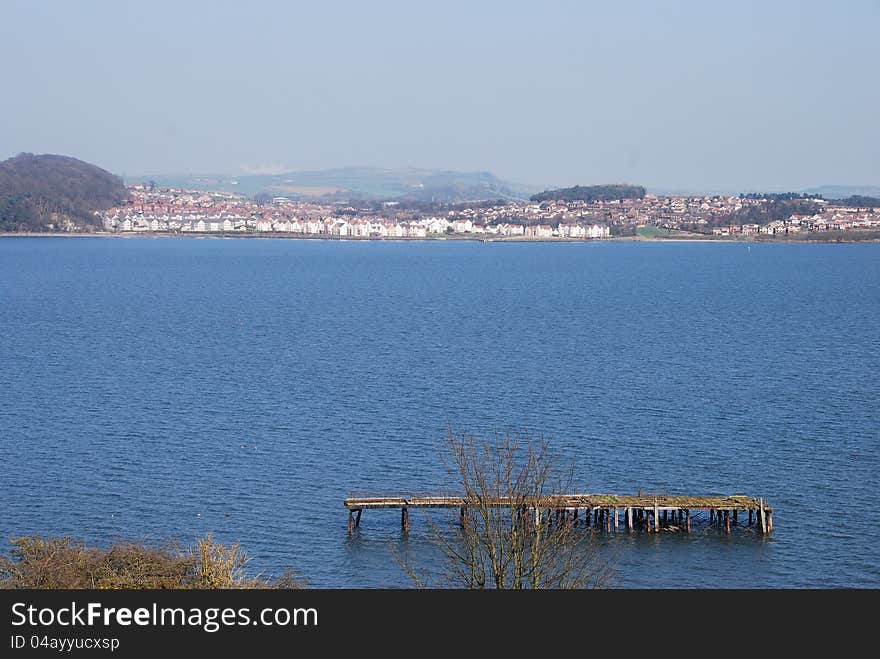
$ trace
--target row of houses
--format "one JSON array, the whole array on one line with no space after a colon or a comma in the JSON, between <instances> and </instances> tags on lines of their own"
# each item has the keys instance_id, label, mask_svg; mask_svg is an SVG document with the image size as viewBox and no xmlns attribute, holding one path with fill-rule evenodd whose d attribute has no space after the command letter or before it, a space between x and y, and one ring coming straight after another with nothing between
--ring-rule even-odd
<instances>
[{"instance_id":1,"label":"row of houses","mask_svg":"<svg viewBox=\"0 0 880 659\"><path fill-rule=\"evenodd\" d=\"M774 220L764 225L752 224L733 225L713 228L713 234L720 236L742 235L747 236L770 235L789 235L812 232L820 233L830 231L869 230L880 230L880 215L874 215L870 213L854 214L837 213L827 217L819 214L815 215L793 215L785 220Z\"/></svg>"},{"instance_id":2,"label":"row of houses","mask_svg":"<svg viewBox=\"0 0 880 659\"><path fill-rule=\"evenodd\" d=\"M649 194L640 199L593 201L574 200L478 202L448 208L434 207L426 211L401 206L396 202L385 202L381 206L350 202L298 201L276 196L271 203L260 203L235 194L208 193L176 189L155 189L151 186L130 186L131 202L102 212L106 229L114 231L230 232L251 232L352 237L429 237L450 234L535 238L598 239L610 237L610 231L642 226L654 226L676 230L712 231L717 235L769 235L859 229L880 230L880 209L840 206L831 201L813 199L818 210L812 215L803 215L765 224L717 226L719 219L751 206L761 206L767 199L735 196L661 196Z\"/></svg>"},{"instance_id":3,"label":"row of houses","mask_svg":"<svg viewBox=\"0 0 880 659\"><path fill-rule=\"evenodd\" d=\"M363 238L421 238L450 234L481 234L513 237L597 239L611 237L608 226L593 224L563 223L554 228L549 225L524 226L520 224L478 225L469 220L451 222L443 218L429 218L408 222L361 218L345 219L335 217L313 218L282 217L270 218L246 217L209 217L187 218L183 216L152 216L104 217L104 226L108 231L130 232L232 233L241 232L296 234L310 236L354 237Z\"/></svg>"}]
</instances>

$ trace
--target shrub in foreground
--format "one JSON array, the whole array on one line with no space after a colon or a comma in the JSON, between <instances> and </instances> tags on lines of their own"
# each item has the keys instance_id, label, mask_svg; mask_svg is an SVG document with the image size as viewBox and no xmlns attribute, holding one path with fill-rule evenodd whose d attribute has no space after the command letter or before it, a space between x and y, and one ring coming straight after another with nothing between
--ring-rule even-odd
<instances>
[{"instance_id":1,"label":"shrub in foreground","mask_svg":"<svg viewBox=\"0 0 880 659\"><path fill-rule=\"evenodd\" d=\"M292 570L276 579L246 576L245 567L249 559L238 543L227 545L216 542L209 533L192 547L182 549L174 547L161 548L133 542L118 543L107 549L93 548L66 537L43 538L37 535L12 538L9 554L0 554L0 588L72 589L232 589L301 588L306 586Z\"/></svg>"}]
</instances>

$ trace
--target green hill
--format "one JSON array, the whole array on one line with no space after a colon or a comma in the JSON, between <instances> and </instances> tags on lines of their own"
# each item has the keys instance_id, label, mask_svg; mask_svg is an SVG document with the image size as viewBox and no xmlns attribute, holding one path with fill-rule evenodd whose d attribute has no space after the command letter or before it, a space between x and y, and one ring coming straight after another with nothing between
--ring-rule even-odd
<instances>
[{"instance_id":1,"label":"green hill","mask_svg":"<svg viewBox=\"0 0 880 659\"><path fill-rule=\"evenodd\" d=\"M61 230L72 224L80 228L98 227L100 223L93 212L123 203L128 197L122 179L94 165L69 157L58 155L37 155L23 153L0 163L0 231L42 231Z\"/></svg>"},{"instance_id":2,"label":"green hill","mask_svg":"<svg viewBox=\"0 0 880 659\"><path fill-rule=\"evenodd\" d=\"M641 199L646 195L645 187L625 184L607 184L605 185L583 186L577 185L573 187L548 190L532 196L529 200L539 202L552 200L573 201L577 200L590 202L595 201L606 201L628 199Z\"/></svg>"}]
</instances>

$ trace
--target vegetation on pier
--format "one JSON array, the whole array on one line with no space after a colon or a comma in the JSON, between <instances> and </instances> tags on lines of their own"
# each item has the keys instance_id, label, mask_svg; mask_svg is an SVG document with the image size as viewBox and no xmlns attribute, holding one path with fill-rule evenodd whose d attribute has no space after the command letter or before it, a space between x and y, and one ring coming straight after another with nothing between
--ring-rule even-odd
<instances>
[{"instance_id":1,"label":"vegetation on pier","mask_svg":"<svg viewBox=\"0 0 880 659\"><path fill-rule=\"evenodd\" d=\"M119 543L107 549L90 547L66 537L44 538L36 535L13 538L10 553L0 556L0 588L73 589L233 589L302 588L305 584L292 570L276 579L246 576L245 567L249 559L239 544L225 545L216 541L209 534L190 547L155 547L133 542Z\"/></svg>"}]
</instances>

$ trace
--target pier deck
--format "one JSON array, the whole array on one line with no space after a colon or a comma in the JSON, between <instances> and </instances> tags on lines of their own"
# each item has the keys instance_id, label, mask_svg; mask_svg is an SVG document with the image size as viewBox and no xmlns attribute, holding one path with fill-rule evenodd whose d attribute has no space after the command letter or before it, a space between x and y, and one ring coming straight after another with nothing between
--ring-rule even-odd
<instances>
[{"instance_id":1,"label":"pier deck","mask_svg":"<svg viewBox=\"0 0 880 659\"><path fill-rule=\"evenodd\" d=\"M535 524L546 518L547 523L593 526L610 532L620 530L622 513L627 530L643 529L649 532L670 531L691 531L691 511L709 512L709 523L723 528L729 534L732 526L739 526L738 513L748 513L748 527L753 527L762 533L773 532L772 509L762 498L740 495L716 496L584 494L563 494L528 499L500 497L481 503L455 496L412 496L352 497L344 500L344 505L349 511L349 533L360 527L361 512L370 509L401 509L401 526L406 532L409 528L409 508L459 508L461 524L467 525L468 509L480 505L528 513L524 518L533 519Z\"/></svg>"}]
</instances>

